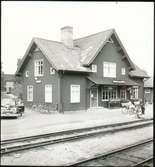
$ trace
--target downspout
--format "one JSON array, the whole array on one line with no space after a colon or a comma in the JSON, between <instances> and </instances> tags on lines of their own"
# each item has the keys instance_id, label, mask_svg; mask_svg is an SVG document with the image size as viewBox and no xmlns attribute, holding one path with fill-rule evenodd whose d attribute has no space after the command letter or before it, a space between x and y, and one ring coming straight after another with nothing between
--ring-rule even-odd
<instances>
[{"instance_id":1,"label":"downspout","mask_svg":"<svg viewBox=\"0 0 155 167\"><path fill-rule=\"evenodd\" d=\"M60 70L58 73L58 111L59 113L63 113L64 111L63 112L62 99L62 75L63 75Z\"/></svg>"}]
</instances>

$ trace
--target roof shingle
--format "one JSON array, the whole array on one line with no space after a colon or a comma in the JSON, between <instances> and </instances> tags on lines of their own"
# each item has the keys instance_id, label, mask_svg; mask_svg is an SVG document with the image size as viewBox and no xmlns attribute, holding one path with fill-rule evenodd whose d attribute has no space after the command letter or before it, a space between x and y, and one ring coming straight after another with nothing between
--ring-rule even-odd
<instances>
[{"instance_id":1,"label":"roof shingle","mask_svg":"<svg viewBox=\"0 0 155 167\"><path fill-rule=\"evenodd\" d=\"M16 74L18 74L24 61L25 60L28 53L28 51L31 47L33 43L35 43L43 53L51 64L58 70L78 71L81 72L91 72L91 71L90 67L86 66L87 65L94 59L100 50L106 43L112 33L115 33L117 37L117 35L114 29L108 29L110 30L100 32L98 33L74 40L74 47L71 49L66 47L62 42L58 42L50 40L39 38L33 38L30 45L27 50L21 64L18 68ZM145 72L135 65L135 70L130 71L130 76L143 77L147 77L147 75ZM133 63L127 55L127 59L133 68Z\"/></svg>"},{"instance_id":2,"label":"roof shingle","mask_svg":"<svg viewBox=\"0 0 155 167\"><path fill-rule=\"evenodd\" d=\"M149 78L148 74L146 73L147 72L141 69L135 64L134 63L135 69L135 70L130 71L129 74L131 77L138 77L145 78Z\"/></svg>"},{"instance_id":3,"label":"roof shingle","mask_svg":"<svg viewBox=\"0 0 155 167\"><path fill-rule=\"evenodd\" d=\"M144 82L144 87L153 88L153 77L150 78Z\"/></svg>"}]
</instances>

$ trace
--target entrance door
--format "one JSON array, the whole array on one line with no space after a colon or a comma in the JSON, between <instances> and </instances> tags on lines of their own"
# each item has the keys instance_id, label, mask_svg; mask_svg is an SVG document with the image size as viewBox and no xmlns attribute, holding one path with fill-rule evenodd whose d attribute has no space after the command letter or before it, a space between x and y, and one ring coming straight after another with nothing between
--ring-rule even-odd
<instances>
[{"instance_id":1,"label":"entrance door","mask_svg":"<svg viewBox=\"0 0 155 167\"><path fill-rule=\"evenodd\" d=\"M90 91L90 107L98 107L98 88L91 88Z\"/></svg>"}]
</instances>

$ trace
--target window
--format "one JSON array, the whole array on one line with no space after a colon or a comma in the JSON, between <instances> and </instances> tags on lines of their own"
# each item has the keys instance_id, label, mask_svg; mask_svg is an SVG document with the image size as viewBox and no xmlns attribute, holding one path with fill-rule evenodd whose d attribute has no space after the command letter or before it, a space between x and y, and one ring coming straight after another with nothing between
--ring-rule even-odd
<instances>
[{"instance_id":1,"label":"window","mask_svg":"<svg viewBox=\"0 0 155 167\"><path fill-rule=\"evenodd\" d=\"M32 85L28 85L27 88L27 101L33 101L33 86Z\"/></svg>"},{"instance_id":2,"label":"window","mask_svg":"<svg viewBox=\"0 0 155 167\"><path fill-rule=\"evenodd\" d=\"M80 85L71 85L70 90L70 94L71 92L70 97L70 102L73 103L80 103Z\"/></svg>"},{"instance_id":3,"label":"window","mask_svg":"<svg viewBox=\"0 0 155 167\"><path fill-rule=\"evenodd\" d=\"M117 97L117 88L115 87L102 87L102 100L116 99Z\"/></svg>"},{"instance_id":4,"label":"window","mask_svg":"<svg viewBox=\"0 0 155 167\"><path fill-rule=\"evenodd\" d=\"M45 102L50 103L52 103L52 85L45 85Z\"/></svg>"},{"instance_id":5,"label":"window","mask_svg":"<svg viewBox=\"0 0 155 167\"><path fill-rule=\"evenodd\" d=\"M138 99L138 87L133 87L131 93L131 99Z\"/></svg>"},{"instance_id":6,"label":"window","mask_svg":"<svg viewBox=\"0 0 155 167\"><path fill-rule=\"evenodd\" d=\"M104 62L103 65L103 73L104 77L112 77L116 78L116 63L106 62Z\"/></svg>"},{"instance_id":7,"label":"window","mask_svg":"<svg viewBox=\"0 0 155 167\"><path fill-rule=\"evenodd\" d=\"M51 75L55 74L55 69L51 67L50 68L50 73Z\"/></svg>"},{"instance_id":8,"label":"window","mask_svg":"<svg viewBox=\"0 0 155 167\"><path fill-rule=\"evenodd\" d=\"M125 75L126 72L124 67L122 68L121 69L121 74L124 75Z\"/></svg>"},{"instance_id":9,"label":"window","mask_svg":"<svg viewBox=\"0 0 155 167\"><path fill-rule=\"evenodd\" d=\"M92 64L92 72L97 72L97 65L96 64Z\"/></svg>"},{"instance_id":10,"label":"window","mask_svg":"<svg viewBox=\"0 0 155 167\"><path fill-rule=\"evenodd\" d=\"M43 76L43 60L36 60L35 63L35 71L34 69L35 73L35 76Z\"/></svg>"},{"instance_id":11,"label":"window","mask_svg":"<svg viewBox=\"0 0 155 167\"><path fill-rule=\"evenodd\" d=\"M146 89L145 92L146 93L151 93L150 89Z\"/></svg>"},{"instance_id":12,"label":"window","mask_svg":"<svg viewBox=\"0 0 155 167\"><path fill-rule=\"evenodd\" d=\"M126 99L126 89L120 89L120 98L122 99Z\"/></svg>"},{"instance_id":13,"label":"window","mask_svg":"<svg viewBox=\"0 0 155 167\"><path fill-rule=\"evenodd\" d=\"M28 77L29 77L29 71L26 71L25 76Z\"/></svg>"}]
</instances>

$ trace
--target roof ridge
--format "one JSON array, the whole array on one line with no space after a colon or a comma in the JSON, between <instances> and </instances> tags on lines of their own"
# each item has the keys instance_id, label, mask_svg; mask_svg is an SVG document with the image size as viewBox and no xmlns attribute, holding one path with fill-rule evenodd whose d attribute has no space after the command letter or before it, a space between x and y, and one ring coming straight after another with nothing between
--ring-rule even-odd
<instances>
[{"instance_id":1,"label":"roof ridge","mask_svg":"<svg viewBox=\"0 0 155 167\"><path fill-rule=\"evenodd\" d=\"M88 37L94 36L101 33L108 31L112 30L111 31L115 30L116 29L112 28L110 29L106 29L108 30L97 32L99 33L92 34L82 37L75 39L74 40L74 41L79 40L85 38L90 38Z\"/></svg>"},{"instance_id":2,"label":"roof ridge","mask_svg":"<svg viewBox=\"0 0 155 167\"><path fill-rule=\"evenodd\" d=\"M98 32L94 34L92 34L82 37L74 39L72 40L74 41L79 40L85 38L87 38L91 36L95 36L95 35L108 31L112 30L110 31L113 31L115 29L113 28L109 29L106 29L108 30ZM34 37L31 39L35 39L33 40L37 39L46 40L46 41L55 42L61 44L62 42L61 41L57 41L43 38L39 37Z\"/></svg>"},{"instance_id":3,"label":"roof ridge","mask_svg":"<svg viewBox=\"0 0 155 167\"><path fill-rule=\"evenodd\" d=\"M45 41L55 42L61 44L62 42L52 40L43 38L37 37L33 37L34 41L36 39L47 40Z\"/></svg>"}]
</instances>

